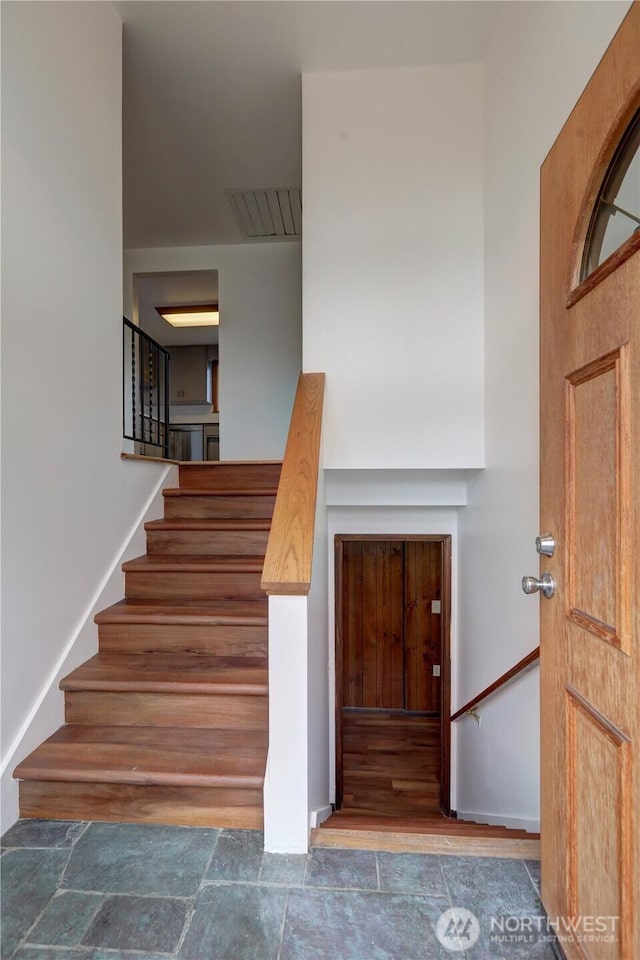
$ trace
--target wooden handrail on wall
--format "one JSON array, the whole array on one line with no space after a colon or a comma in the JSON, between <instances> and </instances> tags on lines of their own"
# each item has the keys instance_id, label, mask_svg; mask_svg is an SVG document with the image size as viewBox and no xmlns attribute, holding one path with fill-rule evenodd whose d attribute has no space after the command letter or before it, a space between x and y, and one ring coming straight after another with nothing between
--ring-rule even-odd
<instances>
[{"instance_id":1,"label":"wooden handrail on wall","mask_svg":"<svg viewBox=\"0 0 640 960\"><path fill-rule=\"evenodd\" d=\"M540 647L538 646L511 668L502 675L493 683L486 688L452 715L450 721L455 721L471 710L488 697L515 677L521 672L534 663L540 657Z\"/></svg>"},{"instance_id":2,"label":"wooden handrail on wall","mask_svg":"<svg viewBox=\"0 0 640 960\"><path fill-rule=\"evenodd\" d=\"M314 537L325 373L302 373L299 378L267 547L261 585L268 595L307 595L310 588Z\"/></svg>"}]
</instances>

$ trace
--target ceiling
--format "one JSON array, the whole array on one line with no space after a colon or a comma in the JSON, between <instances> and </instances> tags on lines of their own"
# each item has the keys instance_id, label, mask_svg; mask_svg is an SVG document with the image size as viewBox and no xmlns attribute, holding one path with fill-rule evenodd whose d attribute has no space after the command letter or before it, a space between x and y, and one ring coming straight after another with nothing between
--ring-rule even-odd
<instances>
[{"instance_id":1,"label":"ceiling","mask_svg":"<svg viewBox=\"0 0 640 960\"><path fill-rule=\"evenodd\" d=\"M161 317L155 307L174 306L182 306L201 303L209 304L218 302L218 271L185 271L134 275L134 299L137 305L139 326L163 346L210 344L218 343L218 326L202 327L174 327Z\"/></svg>"},{"instance_id":2,"label":"ceiling","mask_svg":"<svg viewBox=\"0 0 640 960\"><path fill-rule=\"evenodd\" d=\"M219 2L215 0L118 0L115 5L123 20L124 98L124 242L126 248L231 243L244 239L224 193L225 188L291 187L301 185L301 72L413 66L482 60L500 3L487 0L431 2L395 0L271 0Z\"/></svg>"}]
</instances>

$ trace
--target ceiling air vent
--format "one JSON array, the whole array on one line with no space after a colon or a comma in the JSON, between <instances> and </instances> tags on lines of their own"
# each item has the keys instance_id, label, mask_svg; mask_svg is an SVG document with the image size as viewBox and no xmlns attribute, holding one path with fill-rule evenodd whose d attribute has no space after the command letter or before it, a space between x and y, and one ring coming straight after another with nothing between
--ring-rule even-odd
<instances>
[{"instance_id":1,"label":"ceiling air vent","mask_svg":"<svg viewBox=\"0 0 640 960\"><path fill-rule=\"evenodd\" d=\"M233 209L244 236L249 239L261 239L265 238L280 239L300 237L302 233L302 212L301 188L267 188L240 190L228 188L225 193Z\"/></svg>"}]
</instances>

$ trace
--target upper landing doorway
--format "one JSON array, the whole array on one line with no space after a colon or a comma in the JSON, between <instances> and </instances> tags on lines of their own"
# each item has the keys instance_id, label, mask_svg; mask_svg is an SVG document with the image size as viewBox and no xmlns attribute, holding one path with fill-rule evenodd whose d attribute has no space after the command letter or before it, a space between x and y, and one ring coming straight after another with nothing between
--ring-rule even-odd
<instances>
[{"instance_id":1,"label":"upper landing doorway","mask_svg":"<svg viewBox=\"0 0 640 960\"><path fill-rule=\"evenodd\" d=\"M403 537L336 536L336 807L347 813L411 819L449 814L450 587L451 539L448 535Z\"/></svg>"}]
</instances>

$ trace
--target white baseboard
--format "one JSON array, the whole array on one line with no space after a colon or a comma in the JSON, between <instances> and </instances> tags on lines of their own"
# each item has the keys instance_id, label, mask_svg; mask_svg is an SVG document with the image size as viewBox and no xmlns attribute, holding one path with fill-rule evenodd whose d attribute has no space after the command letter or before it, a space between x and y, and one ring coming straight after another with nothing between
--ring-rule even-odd
<instances>
[{"instance_id":1,"label":"white baseboard","mask_svg":"<svg viewBox=\"0 0 640 960\"><path fill-rule=\"evenodd\" d=\"M0 833L6 832L18 818L18 784L12 777L13 768L64 722L64 699L58 687L61 678L97 652L97 629L93 621L94 614L123 598L123 575L120 569L122 562L146 552L144 522L162 516L162 488L175 485L173 478L176 468L169 465L155 483L144 507L132 525L119 550L112 560L93 596L79 618L77 626L65 645L55 665L43 685L11 745L2 759L0 770L1 811Z\"/></svg>"},{"instance_id":2,"label":"white baseboard","mask_svg":"<svg viewBox=\"0 0 640 960\"><path fill-rule=\"evenodd\" d=\"M535 819L521 818L457 810L457 819L462 820L491 825L504 826L511 829L523 830L533 833L540 833L540 821Z\"/></svg>"},{"instance_id":3,"label":"white baseboard","mask_svg":"<svg viewBox=\"0 0 640 960\"><path fill-rule=\"evenodd\" d=\"M310 812L310 829L313 829L319 826L323 822L332 814L333 810L331 805L327 805Z\"/></svg>"}]
</instances>

